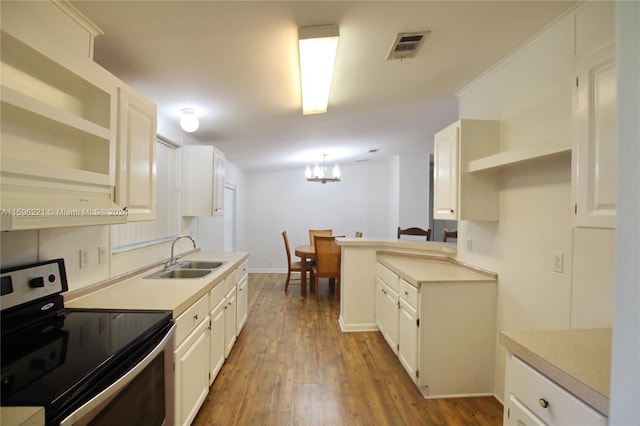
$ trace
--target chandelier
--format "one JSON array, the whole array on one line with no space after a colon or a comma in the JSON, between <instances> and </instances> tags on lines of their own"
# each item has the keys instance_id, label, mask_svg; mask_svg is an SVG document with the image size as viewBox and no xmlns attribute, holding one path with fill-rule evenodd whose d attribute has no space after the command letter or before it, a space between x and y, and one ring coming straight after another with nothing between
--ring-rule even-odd
<instances>
[{"instance_id":1,"label":"chandelier","mask_svg":"<svg viewBox=\"0 0 640 426\"><path fill-rule=\"evenodd\" d=\"M323 157L322 165L314 164L313 171L309 165L306 166L305 175L307 181L312 182L320 182L324 184L327 182L339 182L341 174L337 163L333 168L330 176L329 173L328 168L326 165L326 154L324 154Z\"/></svg>"}]
</instances>

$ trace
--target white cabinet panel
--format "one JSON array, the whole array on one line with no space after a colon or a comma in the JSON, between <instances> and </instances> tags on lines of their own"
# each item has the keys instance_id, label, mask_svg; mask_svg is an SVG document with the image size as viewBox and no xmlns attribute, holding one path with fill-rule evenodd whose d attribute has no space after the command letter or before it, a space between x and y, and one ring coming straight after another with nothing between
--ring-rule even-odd
<instances>
[{"instance_id":1,"label":"white cabinet panel","mask_svg":"<svg viewBox=\"0 0 640 426\"><path fill-rule=\"evenodd\" d=\"M225 162L224 155L212 146L190 145L181 148L182 154L182 216L219 216L223 214L224 192L224 168Z\"/></svg>"},{"instance_id":2,"label":"white cabinet panel","mask_svg":"<svg viewBox=\"0 0 640 426\"><path fill-rule=\"evenodd\" d=\"M434 138L434 210L433 215L434 219L447 220L456 220L458 216L458 179L459 175L458 162L458 137L459 127L457 123L454 124L437 133Z\"/></svg>"},{"instance_id":3,"label":"white cabinet panel","mask_svg":"<svg viewBox=\"0 0 640 426\"><path fill-rule=\"evenodd\" d=\"M577 128L575 177L576 191L576 225L580 227L615 228L616 212L617 129L616 100L616 71L614 46L610 46L593 54L578 59L577 116Z\"/></svg>"},{"instance_id":4,"label":"white cabinet panel","mask_svg":"<svg viewBox=\"0 0 640 426\"><path fill-rule=\"evenodd\" d=\"M209 392L209 324L206 320L200 324L192 334L174 351L176 398L175 405L176 425L190 425Z\"/></svg>"},{"instance_id":5,"label":"white cabinet panel","mask_svg":"<svg viewBox=\"0 0 640 426\"><path fill-rule=\"evenodd\" d=\"M119 124L117 158L118 169L116 183L116 202L128 211L127 221L154 220L156 204L156 171L155 156L157 117L156 105L128 88L119 88Z\"/></svg>"}]
</instances>

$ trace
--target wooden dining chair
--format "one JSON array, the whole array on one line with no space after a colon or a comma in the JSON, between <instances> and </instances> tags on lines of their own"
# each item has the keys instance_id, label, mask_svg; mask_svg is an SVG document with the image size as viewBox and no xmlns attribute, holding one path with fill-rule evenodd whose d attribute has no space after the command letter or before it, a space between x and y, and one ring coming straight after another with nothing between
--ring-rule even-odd
<instances>
[{"instance_id":1,"label":"wooden dining chair","mask_svg":"<svg viewBox=\"0 0 640 426\"><path fill-rule=\"evenodd\" d=\"M313 268L314 278L314 288L317 299L318 295L318 287L320 278L327 278L335 280L336 292L339 300L340 296L340 283L341 261L341 252L340 247L335 240L336 237L319 236L315 236L315 244L316 262Z\"/></svg>"},{"instance_id":2,"label":"wooden dining chair","mask_svg":"<svg viewBox=\"0 0 640 426\"><path fill-rule=\"evenodd\" d=\"M455 239L457 240L458 233L457 230L451 231L449 231L445 228L444 227L443 234L443 242L447 242L447 239Z\"/></svg>"},{"instance_id":3,"label":"wooden dining chair","mask_svg":"<svg viewBox=\"0 0 640 426\"><path fill-rule=\"evenodd\" d=\"M402 234L403 235L420 236L424 236L426 237L426 241L430 241L431 231L431 229L424 230L424 229L417 227L413 227L402 229L398 226L397 233L397 238L400 239Z\"/></svg>"},{"instance_id":4,"label":"wooden dining chair","mask_svg":"<svg viewBox=\"0 0 640 426\"><path fill-rule=\"evenodd\" d=\"M321 236L329 236L329 237L333 235L333 233L332 229L309 229L310 244L313 248L315 243L314 238L316 235Z\"/></svg>"},{"instance_id":5,"label":"wooden dining chair","mask_svg":"<svg viewBox=\"0 0 640 426\"><path fill-rule=\"evenodd\" d=\"M287 232L283 230L282 235L284 242L286 252L288 269L287 273L287 277L284 290L286 293L289 285L290 285L291 275L292 272L296 272L301 273L302 271L302 266L300 261L292 261L291 256L290 248L288 240ZM302 279L300 276L299 280L301 285Z\"/></svg>"}]
</instances>

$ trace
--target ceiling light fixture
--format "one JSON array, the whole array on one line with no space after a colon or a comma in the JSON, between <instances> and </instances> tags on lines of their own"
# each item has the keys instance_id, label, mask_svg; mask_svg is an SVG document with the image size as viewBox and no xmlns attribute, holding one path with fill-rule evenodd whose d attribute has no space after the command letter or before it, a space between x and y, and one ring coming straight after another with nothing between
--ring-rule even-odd
<instances>
[{"instance_id":1,"label":"ceiling light fixture","mask_svg":"<svg viewBox=\"0 0 640 426\"><path fill-rule=\"evenodd\" d=\"M327 182L340 182L341 173L338 164L334 166L331 173L331 178L328 173L328 168L326 165L326 154L323 154L323 159L321 167L317 162L312 170L309 165L306 166L305 175L307 181L312 182L320 182L324 184Z\"/></svg>"},{"instance_id":2,"label":"ceiling light fixture","mask_svg":"<svg viewBox=\"0 0 640 426\"><path fill-rule=\"evenodd\" d=\"M323 25L319 26L303 27L299 28L299 53L301 76L301 82L303 114L326 113L333 74L339 36L338 25Z\"/></svg>"},{"instance_id":3,"label":"ceiling light fixture","mask_svg":"<svg viewBox=\"0 0 640 426\"><path fill-rule=\"evenodd\" d=\"M191 108L184 108L179 111L181 112L180 125L183 130L187 132L192 132L196 131L199 127L199 120L196 114L195 109Z\"/></svg>"}]
</instances>

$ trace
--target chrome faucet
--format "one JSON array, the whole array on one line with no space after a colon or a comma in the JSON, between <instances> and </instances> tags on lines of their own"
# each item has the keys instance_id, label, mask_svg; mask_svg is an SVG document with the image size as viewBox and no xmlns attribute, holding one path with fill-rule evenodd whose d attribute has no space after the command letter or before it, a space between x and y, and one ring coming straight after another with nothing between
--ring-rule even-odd
<instances>
[{"instance_id":1,"label":"chrome faucet","mask_svg":"<svg viewBox=\"0 0 640 426\"><path fill-rule=\"evenodd\" d=\"M177 241L183 238L187 238L191 240L193 244L193 248L196 248L196 243L194 239L191 236L187 235L180 235L172 242L171 249L171 256L169 261L165 263L165 269L169 269L168 268L176 263L178 259L176 258L174 261L174 251L175 245Z\"/></svg>"}]
</instances>

